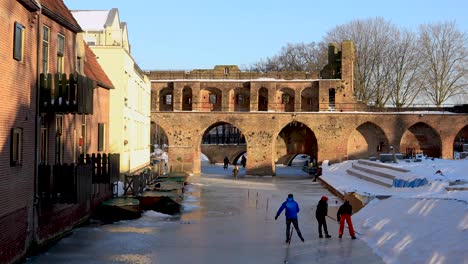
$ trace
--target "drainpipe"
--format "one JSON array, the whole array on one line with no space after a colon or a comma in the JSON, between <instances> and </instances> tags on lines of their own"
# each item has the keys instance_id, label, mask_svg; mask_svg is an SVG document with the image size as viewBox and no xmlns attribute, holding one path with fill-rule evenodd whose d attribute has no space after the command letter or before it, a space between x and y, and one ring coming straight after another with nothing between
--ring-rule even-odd
<instances>
[{"instance_id":1,"label":"drainpipe","mask_svg":"<svg viewBox=\"0 0 468 264\"><path fill-rule=\"evenodd\" d=\"M38 220L37 211L38 213L37 207L39 206L38 185L38 170L40 151L39 141L40 137L41 116L40 109L40 68L41 62L40 64L41 30L41 24L42 8L41 4L39 0L35 1L40 9L36 12L38 16L37 25L37 41L36 45L37 49L37 61L36 68L37 66L36 95L35 128L35 148L34 171L34 188L33 211L32 230L33 234L31 243L35 245L37 244L37 224Z\"/></svg>"}]
</instances>

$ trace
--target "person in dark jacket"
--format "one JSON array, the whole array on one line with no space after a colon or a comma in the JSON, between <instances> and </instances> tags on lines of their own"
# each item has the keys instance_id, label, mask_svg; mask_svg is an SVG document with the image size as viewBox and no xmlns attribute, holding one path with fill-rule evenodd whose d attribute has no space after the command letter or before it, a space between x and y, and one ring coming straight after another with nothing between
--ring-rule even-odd
<instances>
[{"instance_id":1,"label":"person in dark jacket","mask_svg":"<svg viewBox=\"0 0 468 264\"><path fill-rule=\"evenodd\" d=\"M356 239L354 230L351 219L352 211L352 207L347 199L340 207L337 213L337 220L340 224L339 231L339 238L342 238L344 227L344 222L346 221L348 225L350 235L352 239Z\"/></svg>"},{"instance_id":2,"label":"person in dark jacket","mask_svg":"<svg viewBox=\"0 0 468 264\"><path fill-rule=\"evenodd\" d=\"M314 174L315 178L314 178L313 182L317 182L315 181L319 178L318 177L322 176L322 168L320 165L317 169L316 173Z\"/></svg>"},{"instance_id":3,"label":"person in dark jacket","mask_svg":"<svg viewBox=\"0 0 468 264\"><path fill-rule=\"evenodd\" d=\"M284 210L285 210L286 222L286 243L290 243L290 236L289 238L290 231L290 227L291 223L293 224L300 239L304 242L304 239L299 228L298 222L298 218L297 213L300 211L298 203L294 200L293 195L294 194L289 194L287 199L281 206L278 210L276 214L275 219L276 220L282 212Z\"/></svg>"},{"instance_id":4,"label":"person in dark jacket","mask_svg":"<svg viewBox=\"0 0 468 264\"><path fill-rule=\"evenodd\" d=\"M227 156L225 156L223 161L224 163L224 169L226 170L227 169L229 164L229 160Z\"/></svg>"},{"instance_id":5,"label":"person in dark jacket","mask_svg":"<svg viewBox=\"0 0 468 264\"><path fill-rule=\"evenodd\" d=\"M326 219L326 217L328 213L328 202L327 204L328 199L326 196L322 196L319 202L318 203L316 210L316 218L318 222L318 224L319 238L323 238L322 231L322 225L325 235L326 238L331 238L331 237L328 233Z\"/></svg>"}]
</instances>

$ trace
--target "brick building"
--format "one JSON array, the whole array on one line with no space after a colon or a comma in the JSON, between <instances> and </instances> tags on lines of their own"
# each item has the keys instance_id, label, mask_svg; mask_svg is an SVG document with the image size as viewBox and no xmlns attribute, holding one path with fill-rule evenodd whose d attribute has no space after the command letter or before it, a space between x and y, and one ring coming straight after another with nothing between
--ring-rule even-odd
<instances>
[{"instance_id":1,"label":"brick building","mask_svg":"<svg viewBox=\"0 0 468 264\"><path fill-rule=\"evenodd\" d=\"M31 245L42 245L52 240L86 219L96 204L112 195L110 184L110 163L115 164L118 171L118 155L103 156L108 152L109 102L109 95L114 86L97 62L96 57L83 41L80 28L68 9L61 0L0 0L0 34L2 38L0 46L0 68L3 72L0 87L0 104L2 110L0 114L0 179L3 183L0 187L0 263L15 262L25 255ZM95 158L84 159L79 156L93 153Z\"/></svg>"}]
</instances>

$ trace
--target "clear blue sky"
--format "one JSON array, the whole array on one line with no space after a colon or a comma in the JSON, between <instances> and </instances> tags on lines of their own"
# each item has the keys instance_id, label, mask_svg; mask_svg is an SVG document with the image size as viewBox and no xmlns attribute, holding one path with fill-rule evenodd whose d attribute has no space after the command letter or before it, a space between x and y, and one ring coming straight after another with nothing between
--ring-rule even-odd
<instances>
[{"instance_id":1,"label":"clear blue sky","mask_svg":"<svg viewBox=\"0 0 468 264\"><path fill-rule=\"evenodd\" d=\"M63 0L69 9L92 10L107 10L118 7L122 22L127 22L133 57L142 69L181 69L212 68L217 64L234 64L245 67L263 58L277 54L281 47L289 43L320 41L327 31L336 26L353 20L380 16L397 25L415 30L419 24L442 21L455 20L460 30L468 32L468 0L394 0L390 1L348 0L326 1L304 0L238 0L234 1L216 0Z\"/></svg>"}]
</instances>

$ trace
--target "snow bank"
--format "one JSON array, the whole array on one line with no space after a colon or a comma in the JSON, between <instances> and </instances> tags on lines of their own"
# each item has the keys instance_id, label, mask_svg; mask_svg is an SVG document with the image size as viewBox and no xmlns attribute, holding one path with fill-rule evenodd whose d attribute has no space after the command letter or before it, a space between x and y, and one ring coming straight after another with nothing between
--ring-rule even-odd
<instances>
[{"instance_id":1,"label":"snow bank","mask_svg":"<svg viewBox=\"0 0 468 264\"><path fill-rule=\"evenodd\" d=\"M414 199L391 198L384 200L374 200L352 217L356 230L361 233L359 237L372 247L376 254L382 257L386 263L468 263L468 255L466 251L466 243L468 224L468 208L466 202L440 199Z\"/></svg>"}]
</instances>

